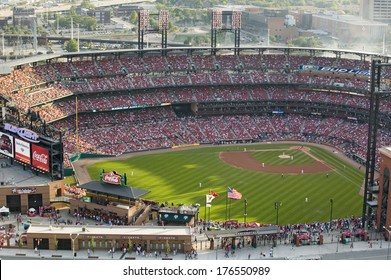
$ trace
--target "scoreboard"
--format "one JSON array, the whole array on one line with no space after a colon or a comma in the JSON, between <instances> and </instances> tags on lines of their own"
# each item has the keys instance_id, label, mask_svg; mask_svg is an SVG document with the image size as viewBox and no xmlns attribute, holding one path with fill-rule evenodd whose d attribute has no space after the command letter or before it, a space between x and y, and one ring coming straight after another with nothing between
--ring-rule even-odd
<instances>
[{"instance_id":1,"label":"scoreboard","mask_svg":"<svg viewBox=\"0 0 391 280\"><path fill-rule=\"evenodd\" d=\"M62 164L63 166L62 141L56 141L46 138L31 130L26 128L19 127L5 122L0 132L0 154L1 154L35 170L44 173L51 174L53 179L62 179L63 175Z\"/></svg>"}]
</instances>

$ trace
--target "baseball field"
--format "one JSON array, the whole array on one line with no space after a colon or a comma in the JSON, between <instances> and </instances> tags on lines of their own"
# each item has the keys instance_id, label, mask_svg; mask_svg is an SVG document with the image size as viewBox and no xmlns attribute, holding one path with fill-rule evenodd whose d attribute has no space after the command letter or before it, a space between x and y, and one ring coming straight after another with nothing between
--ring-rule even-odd
<instances>
[{"instance_id":1,"label":"baseball field","mask_svg":"<svg viewBox=\"0 0 391 280\"><path fill-rule=\"evenodd\" d=\"M363 197L359 194L365 174L357 167L344 160L337 152L314 145L301 145L286 143L277 144L217 146L204 148L164 150L160 153L133 153L128 159L99 162L87 167L92 180L99 180L99 169L112 170L127 174L128 185L151 191L143 198L171 204L201 204L199 217L223 222L226 218L243 222L246 213L246 222L276 223L278 214L279 224L286 224L328 221L331 215L333 219L354 216L361 216ZM242 200L226 200L228 186L242 193ZM205 197L211 190L219 195L212 202L210 208L205 208ZM280 206L276 209L276 201Z\"/></svg>"}]
</instances>

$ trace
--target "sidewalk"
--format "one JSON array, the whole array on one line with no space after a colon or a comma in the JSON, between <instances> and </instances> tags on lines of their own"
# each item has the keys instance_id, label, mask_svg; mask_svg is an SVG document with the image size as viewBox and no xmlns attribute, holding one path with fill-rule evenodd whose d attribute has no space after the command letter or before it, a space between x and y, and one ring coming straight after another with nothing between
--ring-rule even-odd
<instances>
[{"instance_id":1,"label":"sidewalk","mask_svg":"<svg viewBox=\"0 0 391 280\"><path fill-rule=\"evenodd\" d=\"M374 250L387 247L387 242L383 240L377 240L380 234L372 232L368 235L372 244L372 249L367 241L355 241L353 238L353 248L349 247L351 243L345 244L335 242L340 231L335 231L331 233L324 233L324 245L303 245L298 247L283 243L277 242L277 246L272 249L272 257L271 254L271 244L265 244L255 248L248 246L236 250L234 255L229 254L229 258L225 258L225 251L220 248L217 250L212 250L198 247L198 254L197 259L204 260L214 260L218 259L223 260L264 259L321 259L323 255L339 253L346 253L359 251ZM119 250L113 254L109 253L105 250L97 250L88 254L87 250L76 251L76 257L71 250L41 250L38 252L22 248L15 247L13 248L2 248L0 251L0 258L12 257L25 258L74 259L79 260L84 259L103 259L107 260L111 259L116 260L134 258L140 260L151 260L162 259L162 257L148 256L137 256L135 252L124 254ZM23 222L17 225L15 214L11 214L10 219L3 220L0 224L6 226L10 224L15 224L15 233L23 233ZM32 224L47 224L50 222L48 218L36 217L31 218ZM176 255L171 254L167 257L171 259L181 260L185 260L185 255L179 253ZM199 241L206 243L206 238L204 234L196 233L192 235ZM15 238L11 238L10 245L15 246ZM64 219L68 218L66 210L63 214ZM23 216L24 223L30 218Z\"/></svg>"},{"instance_id":2,"label":"sidewalk","mask_svg":"<svg viewBox=\"0 0 391 280\"><path fill-rule=\"evenodd\" d=\"M308 245L297 247L293 247L290 245L278 245L273 248L273 257L270 256L270 247L266 246L261 246L257 248L248 247L236 250L234 256L229 255L229 259L225 257L225 251L220 249L216 250L206 250L198 252L197 259L202 260L241 260L248 259L250 253L250 259L288 259L292 260L311 259L321 259L324 254L346 253L356 251L375 250L380 249L380 242L372 245L372 248L369 248L368 242L361 241L359 242L354 242L354 247L351 249L349 244L333 243L320 245ZM77 251L74 258L71 251L66 250L43 250L36 252L33 250L14 248L4 248L0 250L0 257L18 257L22 258L67 259L84 260L88 259L97 260L95 259L114 260L127 260L131 258L138 260L160 260L162 257L137 256L135 252L123 254L120 250L111 255L104 250L98 250L91 252L89 257L87 250L83 250ZM185 255L179 253L175 255L170 254L167 258L175 260L185 260ZM383 248L386 248L387 243L383 241ZM261 257L261 252L266 255Z\"/></svg>"}]
</instances>

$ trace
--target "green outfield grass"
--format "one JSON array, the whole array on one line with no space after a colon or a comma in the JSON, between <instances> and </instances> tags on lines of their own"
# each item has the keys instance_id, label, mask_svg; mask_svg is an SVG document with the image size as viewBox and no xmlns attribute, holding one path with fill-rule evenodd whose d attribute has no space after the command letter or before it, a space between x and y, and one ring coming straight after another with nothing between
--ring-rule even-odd
<instances>
[{"instance_id":1,"label":"green outfield grass","mask_svg":"<svg viewBox=\"0 0 391 280\"><path fill-rule=\"evenodd\" d=\"M120 173L126 173L128 178L128 184L134 187L146 189L151 191L144 198L168 203L201 204L200 218L205 218L205 196L211 190L221 195L213 200L209 218L216 221L225 220L226 214L226 190L229 185L243 194L242 200L231 201L230 218L242 222L244 218L244 198L247 198L247 222L254 221L262 223L275 223L277 213L274 206L277 201L283 203L279 210L279 223L284 224L326 221L330 220L330 198L333 198L333 218L343 218L353 216L361 216L362 208L362 197L358 194L364 178L364 174L356 168L343 161L335 155L318 147L306 145L311 148L310 153L334 166L335 170L327 174L310 174L286 175L282 179L280 174L268 174L235 168L219 160L219 152L229 150L244 150L288 149L292 144L266 144L260 145L211 147L187 150L175 150L158 154L142 155L136 155L126 160L108 161L95 164L88 168L89 173L94 180L99 180L99 169L114 170ZM268 151L264 152L258 151L253 154L260 162L266 162L270 164L291 164L290 159L281 160L277 157L281 152ZM314 159L302 154L293 154L292 163L308 163ZM287 154L295 151L286 151Z\"/></svg>"}]
</instances>

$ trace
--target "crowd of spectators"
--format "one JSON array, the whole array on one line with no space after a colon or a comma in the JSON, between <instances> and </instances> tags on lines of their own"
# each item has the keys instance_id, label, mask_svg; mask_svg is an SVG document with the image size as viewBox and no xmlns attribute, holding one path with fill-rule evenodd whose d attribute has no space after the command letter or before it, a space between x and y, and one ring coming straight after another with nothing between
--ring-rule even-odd
<instances>
[{"instance_id":1,"label":"crowd of spectators","mask_svg":"<svg viewBox=\"0 0 391 280\"><path fill-rule=\"evenodd\" d=\"M313 115L287 114L263 115L247 115L186 116L178 117L171 107L157 107L143 109L80 115L78 126L78 143L75 142L75 117L67 118L54 124L64 131L65 152L72 154L76 152L94 153L119 155L126 152L154 149L196 143L222 143L228 141L252 140L257 141L271 141L294 140L332 145L347 154L356 155L362 158L366 157L367 136L368 125L364 123L335 117L321 117ZM391 144L391 132L380 130L378 140L378 147Z\"/></svg>"},{"instance_id":2,"label":"crowd of spectators","mask_svg":"<svg viewBox=\"0 0 391 280\"><path fill-rule=\"evenodd\" d=\"M233 84L237 80L242 83L288 82L292 83L299 82L312 84L317 83L331 85L338 79L349 80L345 83L346 87L361 85L367 81L361 77L325 71L321 72L299 71L300 65L337 67L360 70L369 70L369 62L359 60L330 57L313 57L294 55L262 54L264 55L245 55L237 56L233 55L215 56L206 55L180 56L156 56L140 58L136 57L122 57L118 59L85 60L66 62L58 62L43 64L32 67L26 67L12 71L10 75L2 78L3 91L13 92L23 88L35 86L41 83L46 83L54 81L58 81L67 86L74 84L68 82L82 79L89 84L91 88L84 88L83 92L102 90L107 88L94 87L96 83L109 84L112 89L155 87L165 85L158 79L152 79L157 75L179 76L183 78L174 79L166 78L169 84L178 85L184 84L188 85L205 83L210 84ZM289 70L286 75L276 75L283 70ZM113 76L118 77L114 82L106 79ZM246 72L240 76L236 74ZM103 80L98 82L97 77ZM390 74L386 72L385 77Z\"/></svg>"},{"instance_id":3,"label":"crowd of spectators","mask_svg":"<svg viewBox=\"0 0 391 280\"><path fill-rule=\"evenodd\" d=\"M159 148L198 142L212 143L233 139L250 139L275 140L294 139L327 143L365 157L367 124L335 117L321 118L314 116L291 114L273 116L242 114L224 115L229 111L226 107L228 101L233 106L241 107L241 102L247 102L246 106L251 106L251 102L266 102L283 101L301 105L319 103L331 107L341 105L368 111L370 100L365 91L368 87L368 77L360 74L344 74L334 71L302 70L301 65L317 67L330 67L370 71L370 62L360 57L356 59L331 56L314 56L298 54L275 54L266 53L255 55L180 55L132 57L74 60L65 62L60 61L15 69L8 75L0 77L0 94L13 103L23 113L32 110L38 112L41 119L64 131L65 151L71 153L77 151L110 154L119 154L130 151ZM171 107L156 107L165 104L196 102L210 108L211 115L196 114L178 117ZM391 111L391 98L385 98L380 105L380 111L386 115ZM79 143L75 143L75 112L83 113L94 112L95 114L81 114L78 120ZM381 129L379 140L381 145L390 143L390 133ZM389 78L391 71L385 71L384 77ZM121 109L133 109L129 111L115 111ZM75 93L79 98L76 104ZM152 107L148 109L134 109Z\"/></svg>"},{"instance_id":4,"label":"crowd of spectators","mask_svg":"<svg viewBox=\"0 0 391 280\"><path fill-rule=\"evenodd\" d=\"M273 86L265 87L236 85L236 86L213 87L207 86L154 89L142 91L137 91L134 93L116 93L110 94L98 93L90 97L81 95L78 99L77 108L78 112L91 112L121 108L132 108L150 106L159 106L165 103L173 103L177 102L182 103L194 102L198 103L219 102L240 102L247 101L251 102L268 101L283 101L296 103L301 102L302 106L306 106L311 103L320 103L330 107L337 106L348 106L352 108L357 108L357 111L368 110L370 101L369 96L336 92L323 92L307 90L301 90L297 88L289 86ZM60 98L52 103L51 106L34 106L33 110L39 112L41 118L47 122L52 122L59 119L76 114L76 99L69 90L63 88L56 91L52 88L39 88L39 92L45 91L47 97L61 93L69 98ZM386 114L391 108L390 98L383 100L380 106L380 111ZM37 90L30 93L32 102L44 104L45 100L41 100ZM17 99L21 102L21 107L28 109L28 100ZM95 87L99 87L98 82ZM217 108L216 104L211 104Z\"/></svg>"}]
</instances>

